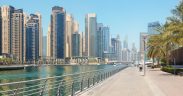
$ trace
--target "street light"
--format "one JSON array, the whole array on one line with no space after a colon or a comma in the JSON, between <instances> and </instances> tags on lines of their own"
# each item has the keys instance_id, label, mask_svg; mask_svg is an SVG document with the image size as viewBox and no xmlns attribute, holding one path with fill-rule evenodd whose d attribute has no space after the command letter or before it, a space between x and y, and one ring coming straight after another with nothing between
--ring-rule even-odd
<instances>
[{"instance_id":1,"label":"street light","mask_svg":"<svg viewBox=\"0 0 183 96\"><path fill-rule=\"evenodd\" d=\"M146 42L147 36L144 36L143 40L144 38L143 42L144 40L144 63L143 67L144 71L143 69L144 73L143 71L143 76L147 75L146 74L146 64L145 66L146 58Z\"/></svg>"}]
</instances>

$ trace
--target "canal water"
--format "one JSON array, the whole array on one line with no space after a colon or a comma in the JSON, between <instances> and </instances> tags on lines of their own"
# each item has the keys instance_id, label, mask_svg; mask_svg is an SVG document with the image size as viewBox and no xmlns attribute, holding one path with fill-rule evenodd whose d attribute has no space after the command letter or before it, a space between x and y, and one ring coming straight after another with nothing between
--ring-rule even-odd
<instances>
[{"instance_id":1,"label":"canal water","mask_svg":"<svg viewBox=\"0 0 183 96\"><path fill-rule=\"evenodd\" d=\"M108 65L103 64L99 65L54 65L50 66L46 65L32 67L28 67L24 69L18 70L12 70L4 71L0 71L0 81L1 85L3 83L17 82L21 81L32 80L36 79L52 77L57 76L61 76L70 74L74 74L78 73L91 71L105 69L109 69L114 67L114 65ZM0 87L0 91L5 91L12 88L4 88ZM75 78L71 76L70 78L74 79ZM69 90L65 89L65 92ZM70 77L66 77L66 79L68 78ZM49 96L51 95L47 95L45 96ZM35 96L37 95L32 95ZM66 94L65 96L67 96ZM125 65L124 66L125 68ZM1 93L0 95L1 96Z\"/></svg>"}]
</instances>

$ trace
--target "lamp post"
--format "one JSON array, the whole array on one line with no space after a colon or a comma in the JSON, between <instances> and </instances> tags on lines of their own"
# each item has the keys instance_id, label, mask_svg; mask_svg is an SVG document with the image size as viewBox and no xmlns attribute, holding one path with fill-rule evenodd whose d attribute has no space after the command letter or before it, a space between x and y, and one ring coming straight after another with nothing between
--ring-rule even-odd
<instances>
[{"instance_id":1,"label":"lamp post","mask_svg":"<svg viewBox=\"0 0 183 96\"><path fill-rule=\"evenodd\" d=\"M144 36L143 40L144 38L144 58L143 71L143 76L147 75L146 74L146 64L145 66L146 58L146 42L147 36Z\"/></svg>"}]
</instances>

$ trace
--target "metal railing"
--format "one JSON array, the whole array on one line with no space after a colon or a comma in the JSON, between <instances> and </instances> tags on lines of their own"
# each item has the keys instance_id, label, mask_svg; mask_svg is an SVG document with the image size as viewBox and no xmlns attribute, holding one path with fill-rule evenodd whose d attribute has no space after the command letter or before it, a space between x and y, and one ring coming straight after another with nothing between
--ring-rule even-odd
<instances>
[{"instance_id":1,"label":"metal railing","mask_svg":"<svg viewBox=\"0 0 183 96\"><path fill-rule=\"evenodd\" d=\"M39 79L24 81L8 83L0 84L0 96L71 96L69 95L73 96L79 92L83 92L82 91L95 85L118 72L123 69L125 68L125 67L121 65L117 65L110 68L103 69L85 72L80 73L57 76Z\"/></svg>"}]
</instances>

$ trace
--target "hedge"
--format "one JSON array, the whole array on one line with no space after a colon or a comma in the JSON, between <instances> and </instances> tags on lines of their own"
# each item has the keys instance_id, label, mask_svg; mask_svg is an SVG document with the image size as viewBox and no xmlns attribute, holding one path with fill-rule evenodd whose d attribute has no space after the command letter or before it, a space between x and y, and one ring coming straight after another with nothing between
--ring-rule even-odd
<instances>
[{"instance_id":1,"label":"hedge","mask_svg":"<svg viewBox=\"0 0 183 96\"><path fill-rule=\"evenodd\" d=\"M170 66L165 66L161 68L162 71L174 74L175 72L176 75L180 73L181 72L183 72L183 69L174 68Z\"/></svg>"}]
</instances>

